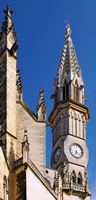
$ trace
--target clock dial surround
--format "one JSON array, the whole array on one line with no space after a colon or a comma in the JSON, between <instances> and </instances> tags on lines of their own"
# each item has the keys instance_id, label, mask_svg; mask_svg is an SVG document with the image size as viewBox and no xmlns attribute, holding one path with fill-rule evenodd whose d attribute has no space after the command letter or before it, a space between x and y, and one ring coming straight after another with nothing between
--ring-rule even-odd
<instances>
[{"instance_id":1,"label":"clock dial surround","mask_svg":"<svg viewBox=\"0 0 96 200\"><path fill-rule=\"evenodd\" d=\"M75 157L76 158L81 158L83 155L83 150L81 146L79 144L75 143L71 145L69 149L70 149L70 151L71 155Z\"/></svg>"}]
</instances>

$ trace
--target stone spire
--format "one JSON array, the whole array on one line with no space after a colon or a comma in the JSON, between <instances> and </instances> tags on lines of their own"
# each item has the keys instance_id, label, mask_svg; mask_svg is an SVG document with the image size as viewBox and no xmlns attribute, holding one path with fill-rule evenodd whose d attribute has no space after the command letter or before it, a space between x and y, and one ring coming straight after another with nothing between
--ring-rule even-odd
<instances>
[{"instance_id":1,"label":"stone spire","mask_svg":"<svg viewBox=\"0 0 96 200\"><path fill-rule=\"evenodd\" d=\"M83 91L84 85L82 77L81 71L76 54L72 39L71 35L72 33L71 29L69 24L68 23L66 27L65 40L64 47L62 51L59 67L55 81L55 92L53 96L55 100L55 103L59 102L57 101L68 100L75 100L81 102L79 103L84 103L84 89Z\"/></svg>"},{"instance_id":2,"label":"stone spire","mask_svg":"<svg viewBox=\"0 0 96 200\"><path fill-rule=\"evenodd\" d=\"M37 106L37 110L38 120L46 120L46 107L44 97L44 90L40 90L39 97L39 102Z\"/></svg>"},{"instance_id":3,"label":"stone spire","mask_svg":"<svg viewBox=\"0 0 96 200\"><path fill-rule=\"evenodd\" d=\"M81 75L81 71L79 65L76 54L73 43L71 35L72 32L69 23L66 27L65 39L64 48L63 47L61 58L59 67L56 79L56 82L59 87L63 85L64 79L64 77L69 76L70 80L72 80L74 75L77 73L79 77Z\"/></svg>"}]
</instances>

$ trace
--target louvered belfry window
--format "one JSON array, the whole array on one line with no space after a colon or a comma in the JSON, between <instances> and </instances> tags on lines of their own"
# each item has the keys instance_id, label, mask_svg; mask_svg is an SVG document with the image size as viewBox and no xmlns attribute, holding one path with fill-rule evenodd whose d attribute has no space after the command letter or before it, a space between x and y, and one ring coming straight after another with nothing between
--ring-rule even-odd
<instances>
[{"instance_id":1,"label":"louvered belfry window","mask_svg":"<svg viewBox=\"0 0 96 200\"><path fill-rule=\"evenodd\" d=\"M63 90L63 100L68 100L69 96L68 87L68 83L67 85L66 81L65 79Z\"/></svg>"}]
</instances>

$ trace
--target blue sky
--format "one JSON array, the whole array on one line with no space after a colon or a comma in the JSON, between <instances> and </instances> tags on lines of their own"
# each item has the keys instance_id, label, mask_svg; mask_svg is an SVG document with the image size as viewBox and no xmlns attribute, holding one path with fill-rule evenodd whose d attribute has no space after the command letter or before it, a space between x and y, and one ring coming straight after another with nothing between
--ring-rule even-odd
<instances>
[{"instance_id":1,"label":"blue sky","mask_svg":"<svg viewBox=\"0 0 96 200\"><path fill-rule=\"evenodd\" d=\"M53 83L56 73L60 58L61 53L64 43L65 21L69 21L71 25L72 31L72 36L77 55L82 71L84 81L85 85L85 94L87 98L86 104L89 106L91 118L87 126L87 142L89 149L89 163L88 167L89 179L89 183L92 189L93 196L94 196L96 189L96 136L95 137L96 131L96 0L26 0L8 0L0 0L0 26L3 18L2 10L6 7L6 4L9 3L14 12L13 18L15 25L15 31L16 29L19 44L18 55L18 66L21 70L22 80L23 84L24 98L26 102L31 108L35 113L38 100L39 88L44 88L45 92L45 97L47 109L47 116L49 115L52 109L53 103L50 99L51 94L53 94ZM49 167L49 161L51 149L51 132L48 128L47 135L47 164ZM96 197L92 198L96 200Z\"/></svg>"}]
</instances>

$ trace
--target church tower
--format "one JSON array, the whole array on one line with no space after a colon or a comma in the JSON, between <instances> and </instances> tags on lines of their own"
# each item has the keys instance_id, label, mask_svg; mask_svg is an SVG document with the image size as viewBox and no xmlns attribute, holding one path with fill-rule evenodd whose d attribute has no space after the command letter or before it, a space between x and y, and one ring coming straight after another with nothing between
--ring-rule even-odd
<instances>
[{"instance_id":1,"label":"church tower","mask_svg":"<svg viewBox=\"0 0 96 200\"><path fill-rule=\"evenodd\" d=\"M16 142L16 58L16 51L18 47L14 26L11 16L12 12L9 7L8 5L6 9L4 12L5 16L4 20L2 24L0 35L0 138L3 142L3 148L6 156L8 160L12 159L10 157L15 156L15 152L16 146L15 148ZM12 151L14 155L9 155L12 154Z\"/></svg>"},{"instance_id":2,"label":"church tower","mask_svg":"<svg viewBox=\"0 0 96 200\"><path fill-rule=\"evenodd\" d=\"M55 89L53 97L54 99L54 107L49 117L49 121L52 126L53 147L51 159L52 168L58 171L60 174L62 182L61 193L61 199L67 200L72 199L70 200L90 199L90 191L88 185L88 176L86 171L88 160L88 150L86 142L86 123L89 118L89 112L88 108L84 103L85 96L84 95L84 84L80 67L77 59L76 54L72 40L71 35L71 29L69 23L66 27L65 42L61 57L61 59L57 75L55 81L54 85Z\"/></svg>"}]
</instances>

